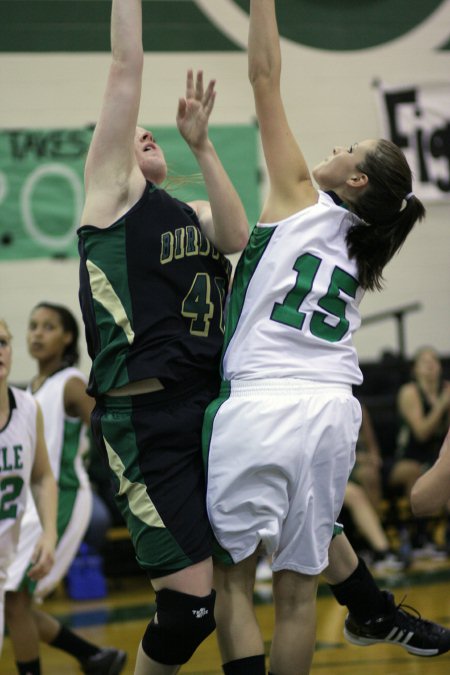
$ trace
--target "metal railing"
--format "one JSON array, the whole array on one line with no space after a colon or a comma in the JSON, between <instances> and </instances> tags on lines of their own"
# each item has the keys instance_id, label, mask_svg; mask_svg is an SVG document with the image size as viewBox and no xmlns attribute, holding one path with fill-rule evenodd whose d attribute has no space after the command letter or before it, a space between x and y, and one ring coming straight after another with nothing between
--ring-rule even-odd
<instances>
[{"instance_id":1,"label":"metal railing","mask_svg":"<svg viewBox=\"0 0 450 675\"><path fill-rule=\"evenodd\" d=\"M405 322L405 318L407 314L423 309L420 303L416 302L396 308L383 311L364 317L361 322L361 326L366 326L374 323L378 323L383 321L392 319L396 321L398 348L398 354L400 358L405 359L406 355Z\"/></svg>"}]
</instances>

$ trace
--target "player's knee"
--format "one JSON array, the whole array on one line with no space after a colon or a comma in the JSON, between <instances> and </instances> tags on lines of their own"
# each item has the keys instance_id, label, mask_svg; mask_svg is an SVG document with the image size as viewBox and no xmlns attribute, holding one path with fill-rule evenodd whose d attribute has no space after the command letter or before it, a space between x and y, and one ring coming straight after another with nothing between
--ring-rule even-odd
<instances>
[{"instance_id":1,"label":"player's knee","mask_svg":"<svg viewBox=\"0 0 450 675\"><path fill-rule=\"evenodd\" d=\"M30 600L26 593L21 591L17 592L7 592L5 596L4 614L7 625L12 625L23 620L24 613L28 613L30 609Z\"/></svg>"},{"instance_id":2,"label":"player's knee","mask_svg":"<svg viewBox=\"0 0 450 675\"><path fill-rule=\"evenodd\" d=\"M215 590L205 597L198 597L167 589L156 592L156 613L154 618L148 626L142 640L142 647L144 651L152 660L167 665L177 665L186 663L204 639L215 630L214 612Z\"/></svg>"}]
</instances>

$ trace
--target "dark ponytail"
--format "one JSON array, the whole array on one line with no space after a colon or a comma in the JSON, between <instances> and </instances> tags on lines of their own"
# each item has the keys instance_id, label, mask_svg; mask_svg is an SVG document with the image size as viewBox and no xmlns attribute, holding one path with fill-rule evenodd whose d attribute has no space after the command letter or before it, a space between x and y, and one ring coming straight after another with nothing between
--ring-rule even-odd
<instances>
[{"instance_id":1,"label":"dark ponytail","mask_svg":"<svg viewBox=\"0 0 450 675\"><path fill-rule=\"evenodd\" d=\"M361 219L347 233L347 244L350 256L357 261L360 286L367 290L380 290L382 286L384 267L401 247L416 222L422 220L425 215L425 209L422 203L412 192L412 173L403 152L392 142L382 139L377 144L375 151L367 153L364 162L357 166L358 170L366 174L368 178L367 186L354 203L349 204L350 209Z\"/></svg>"},{"instance_id":2,"label":"dark ponytail","mask_svg":"<svg viewBox=\"0 0 450 675\"><path fill-rule=\"evenodd\" d=\"M79 360L79 352L78 348L79 330L77 322L74 316L69 309L61 305L51 303L43 301L37 304L33 309L43 308L48 309L57 313L61 322L64 332L71 333L73 339L66 347L63 354L63 364L66 366L72 366L77 364Z\"/></svg>"}]
</instances>

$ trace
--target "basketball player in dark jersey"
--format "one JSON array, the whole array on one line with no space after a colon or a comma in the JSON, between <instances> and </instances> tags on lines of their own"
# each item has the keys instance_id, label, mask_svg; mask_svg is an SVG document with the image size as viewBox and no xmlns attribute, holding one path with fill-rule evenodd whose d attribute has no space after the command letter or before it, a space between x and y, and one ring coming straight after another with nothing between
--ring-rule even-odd
<instances>
[{"instance_id":1,"label":"basketball player in dark jersey","mask_svg":"<svg viewBox=\"0 0 450 675\"><path fill-rule=\"evenodd\" d=\"M204 408L218 393L220 353L223 339L223 309L231 268L223 254L241 251L249 238L246 213L208 138L208 121L215 101L214 81L204 86L202 73L188 72L186 94L178 104L177 127L198 161L210 201L180 202L158 186L165 180L167 171L164 155L150 131L137 126L143 67L141 0L113 0L111 22L112 60L100 115L89 150L85 170L86 199L79 232L80 272L80 300L92 366L88 391L97 401L91 420L96 441L107 457L112 473L118 504L126 520L140 565L147 571L156 592L156 614L147 627L138 650L135 674L174 674L190 658L199 644L214 630L214 593L212 586L211 535L205 507L205 489L201 455L201 431Z\"/></svg>"}]
</instances>

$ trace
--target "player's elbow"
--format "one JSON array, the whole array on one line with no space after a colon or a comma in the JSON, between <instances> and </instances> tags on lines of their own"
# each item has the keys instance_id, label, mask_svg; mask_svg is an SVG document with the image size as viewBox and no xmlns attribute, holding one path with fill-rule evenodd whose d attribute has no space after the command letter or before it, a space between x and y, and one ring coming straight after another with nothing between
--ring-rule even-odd
<instances>
[{"instance_id":1,"label":"player's elbow","mask_svg":"<svg viewBox=\"0 0 450 675\"><path fill-rule=\"evenodd\" d=\"M249 239L249 230L247 221L245 221L239 232L238 236L237 247L235 252L241 252L247 246Z\"/></svg>"},{"instance_id":2,"label":"player's elbow","mask_svg":"<svg viewBox=\"0 0 450 675\"><path fill-rule=\"evenodd\" d=\"M234 254L242 252L248 243L249 237L248 227L246 223L245 227L237 231L231 239L227 242L226 249L228 249L222 252L229 254Z\"/></svg>"}]
</instances>

